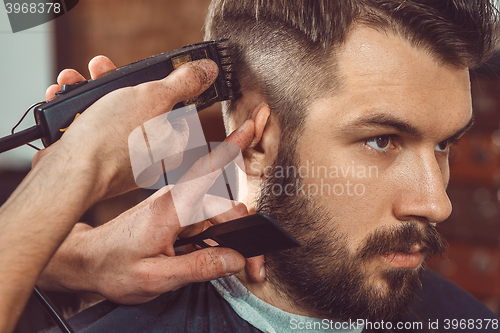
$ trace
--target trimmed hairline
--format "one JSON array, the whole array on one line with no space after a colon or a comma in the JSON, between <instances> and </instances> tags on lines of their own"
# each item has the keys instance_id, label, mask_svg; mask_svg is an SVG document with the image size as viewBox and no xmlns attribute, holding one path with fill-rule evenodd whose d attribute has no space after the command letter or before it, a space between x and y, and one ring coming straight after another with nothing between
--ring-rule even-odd
<instances>
[{"instance_id":1,"label":"trimmed hairline","mask_svg":"<svg viewBox=\"0 0 500 333\"><path fill-rule=\"evenodd\" d=\"M399 26L396 24L383 24L381 21L379 25L372 22L366 22L360 21L354 21L349 28L345 39L336 45L329 46L333 49L335 48L340 49L344 45L348 39L347 37L354 29L362 27L368 27L382 34L396 36L409 43L410 46L414 48L422 51L434 60L439 66L443 66L455 69L461 69L468 68L468 66L458 65L451 62L447 62L437 53L432 51L431 47L429 45L412 43L411 39L404 34L402 30L404 27ZM227 134L229 134L229 119L237 112L233 109L239 104L238 100L228 100L221 103L224 124ZM338 92L342 89L342 74L337 71L335 78L338 82L330 91L326 91L321 95ZM318 97L307 102L306 109L316 100L322 97ZM331 57L334 58L333 52ZM261 95L261 92L257 92Z\"/></svg>"}]
</instances>

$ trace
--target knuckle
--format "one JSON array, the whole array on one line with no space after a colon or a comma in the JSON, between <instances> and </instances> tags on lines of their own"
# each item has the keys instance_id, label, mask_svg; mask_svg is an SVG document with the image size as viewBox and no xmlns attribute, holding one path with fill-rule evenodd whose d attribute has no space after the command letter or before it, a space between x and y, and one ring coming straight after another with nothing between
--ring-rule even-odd
<instances>
[{"instance_id":1,"label":"knuckle","mask_svg":"<svg viewBox=\"0 0 500 333\"><path fill-rule=\"evenodd\" d=\"M207 88L210 83L205 71L194 63L187 63L178 68L165 79L156 81L147 82L134 87L137 95L140 97L143 104L148 105L154 110L159 109L166 111L178 102L188 99L197 95Z\"/></svg>"},{"instance_id":2,"label":"knuckle","mask_svg":"<svg viewBox=\"0 0 500 333\"><path fill-rule=\"evenodd\" d=\"M139 265L132 274L131 282L131 286L129 288L135 285L138 294L143 295L153 295L157 294L160 285L160 281L157 273L150 269L145 265Z\"/></svg>"},{"instance_id":3,"label":"knuckle","mask_svg":"<svg viewBox=\"0 0 500 333\"><path fill-rule=\"evenodd\" d=\"M171 108L174 104L174 99L172 98L172 94L169 88L162 85L160 81L152 81L145 83L141 84L134 87L134 95L137 102L142 108L146 107L154 111L152 112L159 110L163 111L167 111L166 108Z\"/></svg>"},{"instance_id":4,"label":"knuckle","mask_svg":"<svg viewBox=\"0 0 500 333\"><path fill-rule=\"evenodd\" d=\"M168 191L163 194L157 196L148 201L147 205L148 209L146 210L147 214L153 214L153 216L163 216L167 211L171 211L173 207L172 206L173 203L172 198L172 192ZM168 189L161 189L162 191L169 190Z\"/></svg>"},{"instance_id":5,"label":"knuckle","mask_svg":"<svg viewBox=\"0 0 500 333\"><path fill-rule=\"evenodd\" d=\"M198 252L192 264L191 270L192 274L192 279L195 281L205 281L213 279L216 276L223 274L224 272L223 266L221 261L217 255L211 252L204 253Z\"/></svg>"}]
</instances>

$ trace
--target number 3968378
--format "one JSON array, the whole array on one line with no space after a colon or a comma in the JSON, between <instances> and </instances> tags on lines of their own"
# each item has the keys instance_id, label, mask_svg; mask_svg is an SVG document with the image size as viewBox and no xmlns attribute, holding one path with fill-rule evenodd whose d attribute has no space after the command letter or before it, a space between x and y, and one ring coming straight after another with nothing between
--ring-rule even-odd
<instances>
[{"instance_id":1,"label":"number 3968378","mask_svg":"<svg viewBox=\"0 0 500 333\"><path fill-rule=\"evenodd\" d=\"M53 3L49 2L45 3L39 2L41 3L5 3L6 12L9 14L13 13L16 14L22 13L23 14L36 14L34 13L42 14L47 13L45 14L53 13L57 14L61 12L62 8L61 9L61 4L57 2Z\"/></svg>"}]
</instances>

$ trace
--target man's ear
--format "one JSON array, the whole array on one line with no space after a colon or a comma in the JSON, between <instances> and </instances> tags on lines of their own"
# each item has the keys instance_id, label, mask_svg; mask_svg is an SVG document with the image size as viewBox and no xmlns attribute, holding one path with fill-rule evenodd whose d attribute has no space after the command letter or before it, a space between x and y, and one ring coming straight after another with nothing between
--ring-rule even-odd
<instances>
[{"instance_id":1,"label":"man's ear","mask_svg":"<svg viewBox=\"0 0 500 333\"><path fill-rule=\"evenodd\" d=\"M257 177L261 177L265 175L266 167L271 166L276 158L278 150L280 134L280 129L276 117L271 114L271 110L267 104L262 103L255 108L251 115L251 119L254 120L254 126L255 130L254 139L252 142L243 153L245 163L246 173L250 176Z\"/></svg>"}]
</instances>

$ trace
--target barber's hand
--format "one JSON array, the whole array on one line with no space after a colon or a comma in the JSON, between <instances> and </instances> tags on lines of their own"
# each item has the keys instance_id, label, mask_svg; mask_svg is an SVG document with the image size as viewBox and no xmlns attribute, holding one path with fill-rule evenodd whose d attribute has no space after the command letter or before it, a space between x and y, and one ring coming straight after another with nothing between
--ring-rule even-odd
<instances>
[{"instance_id":1,"label":"barber's hand","mask_svg":"<svg viewBox=\"0 0 500 333\"><path fill-rule=\"evenodd\" d=\"M228 248L208 248L179 256L175 255L173 244L180 233L186 236L199 232L200 225L192 225L186 228L179 225L178 211L194 217L203 212L208 215L217 210L221 201L205 194L218 174L211 172L214 166L226 165L235 158L235 150L218 146L210 155L199 160L184 176L183 180L196 179L195 183L181 180L170 192L165 188L110 222L94 229L82 224L78 224L60 248L42 276L42 287L47 287L43 280L59 280L60 285L67 290L83 290L96 292L115 302L127 304L142 303L155 298L165 292L176 289L193 282L205 281L237 273L245 267L245 259L238 253ZM228 137L225 142L233 143L237 150L246 148L252 141L254 133L253 121L247 120L243 126ZM247 215L247 209L242 203L232 209L210 219L211 223L216 224ZM73 267L65 266L64 262L70 263ZM75 258L75 251L80 251L79 255ZM176 196L175 207L172 195ZM73 255L65 258L68 253Z\"/></svg>"},{"instance_id":2,"label":"barber's hand","mask_svg":"<svg viewBox=\"0 0 500 333\"><path fill-rule=\"evenodd\" d=\"M74 121L59 141L35 155L33 165L46 156L52 156L54 160L66 159L70 163L77 163L86 171L80 175L88 178L88 182L93 185L90 202L123 193L137 187L133 177L128 148L128 137L133 130L147 121L168 111L178 102L197 96L212 84L218 73L218 67L210 60L205 59L184 64L164 79L114 91L100 99L85 111L79 118ZM47 88L46 99L52 99L63 84L72 84L84 80L84 77L74 70L65 70L58 76L58 84ZM116 68L108 58L100 56L88 63L92 78L96 78L111 72ZM172 124L172 145L177 151L187 143L187 129L183 121ZM171 170L178 165L177 161L166 168Z\"/></svg>"},{"instance_id":3,"label":"barber's hand","mask_svg":"<svg viewBox=\"0 0 500 333\"><path fill-rule=\"evenodd\" d=\"M56 97L56 93L61 90L61 85L70 85L87 80L84 76L75 70L73 69L66 69L61 71L57 79L57 83L50 86L46 91L45 97L48 102ZM115 71L116 67L110 59L104 56L96 56L89 62L88 66L91 77L92 80L99 78Z\"/></svg>"}]
</instances>

